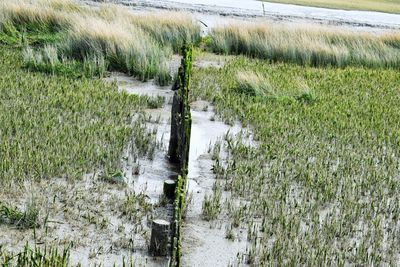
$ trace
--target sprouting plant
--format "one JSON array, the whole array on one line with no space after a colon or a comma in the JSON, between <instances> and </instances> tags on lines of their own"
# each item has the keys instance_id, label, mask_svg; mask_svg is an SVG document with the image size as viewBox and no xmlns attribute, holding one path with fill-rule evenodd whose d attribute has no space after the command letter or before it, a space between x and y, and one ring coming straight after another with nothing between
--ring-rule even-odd
<instances>
[{"instance_id":1,"label":"sprouting plant","mask_svg":"<svg viewBox=\"0 0 400 267\"><path fill-rule=\"evenodd\" d=\"M57 247L46 247L42 248L38 247L31 248L27 243L21 252L15 254L6 252L0 246L0 259L4 266L30 266L47 267L56 266L65 267L69 266L70 251L69 247L65 247L62 251L63 252L59 251Z\"/></svg>"},{"instance_id":2,"label":"sprouting plant","mask_svg":"<svg viewBox=\"0 0 400 267\"><path fill-rule=\"evenodd\" d=\"M146 196L144 193L136 194L133 192L126 192L125 194L125 198L121 204L120 209L122 216L126 216L129 220L136 222L140 222L142 218L152 211L152 205L147 201Z\"/></svg>"},{"instance_id":3,"label":"sprouting plant","mask_svg":"<svg viewBox=\"0 0 400 267\"><path fill-rule=\"evenodd\" d=\"M158 96L154 97L147 97L147 104L150 109L157 109L163 107L163 106L165 102L165 97L161 96Z\"/></svg>"},{"instance_id":4,"label":"sprouting plant","mask_svg":"<svg viewBox=\"0 0 400 267\"><path fill-rule=\"evenodd\" d=\"M220 158L221 146L221 142L219 141L215 143L212 149L212 160L216 160Z\"/></svg>"},{"instance_id":5,"label":"sprouting plant","mask_svg":"<svg viewBox=\"0 0 400 267\"><path fill-rule=\"evenodd\" d=\"M226 227L225 234L225 238L229 240L234 240L235 238L234 232L232 226L228 225Z\"/></svg>"},{"instance_id":6,"label":"sprouting plant","mask_svg":"<svg viewBox=\"0 0 400 267\"><path fill-rule=\"evenodd\" d=\"M17 227L26 228L33 228L38 226L38 222L39 210L34 200L30 200L32 201L27 202L26 207L24 211L20 211L19 209L11 207L5 204L0 202L0 223L4 223L16 225Z\"/></svg>"},{"instance_id":7,"label":"sprouting plant","mask_svg":"<svg viewBox=\"0 0 400 267\"><path fill-rule=\"evenodd\" d=\"M112 172L114 171L109 172L105 171L100 177L101 180L114 184L124 184L125 182L124 178L124 174L120 171Z\"/></svg>"},{"instance_id":8,"label":"sprouting plant","mask_svg":"<svg viewBox=\"0 0 400 267\"><path fill-rule=\"evenodd\" d=\"M220 187L216 181L213 188L213 192L211 196L207 195L204 196L204 198L202 206L202 214L204 219L208 221L216 219L219 214L221 210L221 199L222 191Z\"/></svg>"},{"instance_id":9,"label":"sprouting plant","mask_svg":"<svg viewBox=\"0 0 400 267\"><path fill-rule=\"evenodd\" d=\"M215 159L215 162L212 167L212 170L215 175L217 179L222 179L224 177L225 173L225 169L221 164L220 160L218 158L220 157L218 156L219 157Z\"/></svg>"}]
</instances>

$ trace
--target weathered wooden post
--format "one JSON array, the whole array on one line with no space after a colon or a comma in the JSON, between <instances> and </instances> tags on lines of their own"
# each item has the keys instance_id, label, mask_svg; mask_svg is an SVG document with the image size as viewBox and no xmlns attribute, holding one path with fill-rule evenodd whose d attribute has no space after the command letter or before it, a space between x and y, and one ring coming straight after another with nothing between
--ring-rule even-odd
<instances>
[{"instance_id":1,"label":"weathered wooden post","mask_svg":"<svg viewBox=\"0 0 400 267\"><path fill-rule=\"evenodd\" d=\"M184 46L182 49L183 58L182 59L177 78L172 89L175 91L173 99L171 114L171 134L169 146L169 153L170 161L174 163L179 164L180 170L187 170L189 153L191 124L192 122L189 103L189 95L190 79L192 68L192 46Z\"/></svg>"},{"instance_id":2,"label":"weathered wooden post","mask_svg":"<svg viewBox=\"0 0 400 267\"><path fill-rule=\"evenodd\" d=\"M169 152L168 150L170 161L173 163L179 163L178 150L179 131L181 121L180 118L180 113L182 108L182 104L181 100L179 96L179 90L181 86L180 83L180 79L179 74L177 78L178 79L176 79L172 88L174 92L173 101L171 111L171 129L170 133ZM180 73L180 68L179 71Z\"/></svg>"},{"instance_id":3,"label":"weathered wooden post","mask_svg":"<svg viewBox=\"0 0 400 267\"><path fill-rule=\"evenodd\" d=\"M171 112L171 130L169 148L168 154L171 162L177 164L179 168L178 175L172 175L175 177L164 181L164 193L167 198L174 199L174 218L172 226L172 257L170 262L170 266L181 266L180 258L181 252L181 233L182 211L184 207L186 180L188 169L190 141L191 127L192 122L189 101L189 91L190 79L192 68L192 45L184 45L182 49L182 59L177 76L172 89L174 91L173 102ZM170 223L164 220L157 219L153 221L150 244L150 253L155 256L164 256L168 255L168 236Z\"/></svg>"},{"instance_id":4,"label":"weathered wooden post","mask_svg":"<svg viewBox=\"0 0 400 267\"><path fill-rule=\"evenodd\" d=\"M167 256L168 254L168 239L170 223L167 221L161 219L157 219L152 221L152 228L150 244L150 253L154 256Z\"/></svg>"},{"instance_id":5,"label":"weathered wooden post","mask_svg":"<svg viewBox=\"0 0 400 267\"><path fill-rule=\"evenodd\" d=\"M176 182L174 180L168 179L164 181L163 191L166 198L170 199L174 199L175 194Z\"/></svg>"},{"instance_id":6,"label":"weathered wooden post","mask_svg":"<svg viewBox=\"0 0 400 267\"><path fill-rule=\"evenodd\" d=\"M185 45L182 49L182 54L183 56L177 78L172 89L175 91L173 101L173 106L171 112L171 137L169 147L169 153L170 161L179 165L179 175L176 179L174 209L174 221L172 227L173 236L172 245L172 257L170 262L170 266L178 267L182 265L180 260L182 252L181 247L181 239L182 213L184 209L185 203L186 182L188 171L189 156L191 127L192 121L189 103L189 96L190 80L192 69L192 47Z\"/></svg>"}]
</instances>

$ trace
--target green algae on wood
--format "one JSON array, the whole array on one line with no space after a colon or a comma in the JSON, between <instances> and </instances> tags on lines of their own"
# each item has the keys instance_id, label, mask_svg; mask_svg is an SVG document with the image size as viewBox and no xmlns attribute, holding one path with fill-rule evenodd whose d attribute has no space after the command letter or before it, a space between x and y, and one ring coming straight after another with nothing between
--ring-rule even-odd
<instances>
[{"instance_id":1,"label":"green algae on wood","mask_svg":"<svg viewBox=\"0 0 400 267\"><path fill-rule=\"evenodd\" d=\"M175 91L172 110L171 113L171 136L169 148L169 154L171 162L179 164L179 172L180 174L177 179L175 194L175 203L173 227L172 250L172 256L170 266L181 266L182 247L181 242L182 236L181 232L182 222L182 216L185 204L186 190L186 185L188 169L190 142L191 129L192 121L189 103L189 99L190 81L192 69L192 45L187 45L182 48L182 59L177 78L173 87Z\"/></svg>"}]
</instances>

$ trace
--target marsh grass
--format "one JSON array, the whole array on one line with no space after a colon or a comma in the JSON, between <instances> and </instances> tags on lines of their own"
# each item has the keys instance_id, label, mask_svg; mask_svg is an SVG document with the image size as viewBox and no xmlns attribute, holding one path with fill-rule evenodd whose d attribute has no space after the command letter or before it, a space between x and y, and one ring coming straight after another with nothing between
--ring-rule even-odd
<instances>
[{"instance_id":1,"label":"marsh grass","mask_svg":"<svg viewBox=\"0 0 400 267\"><path fill-rule=\"evenodd\" d=\"M162 49L158 43L141 29L129 25L125 25L118 21L108 22L98 18L91 18L79 19L76 26L68 32L66 40L64 44L59 46L61 53L68 56L76 59L83 60L91 54L97 56L104 57L109 63L110 69L117 70L136 76L141 80L145 81L156 76L167 76L169 70L162 67L164 63L170 56L171 52L168 46Z\"/></svg>"},{"instance_id":2,"label":"marsh grass","mask_svg":"<svg viewBox=\"0 0 400 267\"><path fill-rule=\"evenodd\" d=\"M399 255L399 197L400 183L398 178L399 154L399 120L400 78L397 70L356 67L336 68L316 68L300 66L293 64L274 64L263 61L240 57L221 68L198 69L193 75L192 84L193 97L212 101L219 116L228 121L239 120L242 124L250 126L255 144L249 144L243 135L225 138L223 144L217 144L216 151L227 150L227 159L213 155L219 180L231 196L220 208L221 216L229 216L231 226L247 226L248 248L238 256L238 262L257 266L280 265L390 265L398 265ZM231 78L244 71L259 74L252 81L267 77L274 93L292 97L292 101L283 101L237 93L238 80ZM215 211L212 199L219 197L217 191L203 201L203 211Z\"/></svg>"},{"instance_id":3,"label":"marsh grass","mask_svg":"<svg viewBox=\"0 0 400 267\"><path fill-rule=\"evenodd\" d=\"M22 64L22 55L1 46L0 51L0 97L2 101L0 116L2 123L0 134L0 152L2 156L0 163L0 179L1 183L31 178L37 179L59 177L77 178L94 170L102 169L115 171L120 168L120 159L125 145L130 139L135 128L145 126L131 124L134 112L139 112L148 105L146 98L119 92L115 84L110 85L98 80L81 79L77 80L60 75L47 76L39 73L31 73L21 69Z\"/></svg>"},{"instance_id":4,"label":"marsh grass","mask_svg":"<svg viewBox=\"0 0 400 267\"><path fill-rule=\"evenodd\" d=\"M20 228L33 228L38 226L38 222L39 210L34 201L28 202L24 211L20 211L18 208L14 208L10 206L0 202L0 223L4 223L16 226Z\"/></svg>"},{"instance_id":5,"label":"marsh grass","mask_svg":"<svg viewBox=\"0 0 400 267\"><path fill-rule=\"evenodd\" d=\"M364 33L352 31L341 30L333 28L305 25L292 27L284 26L276 26L266 23L249 23L244 25L233 24L226 26L214 28L210 34L209 46L213 52L228 54L241 54L257 58L270 60L274 62L289 62L302 65L315 66L333 66L342 67L350 65L373 67L381 67L400 68L400 34L396 33L379 34Z\"/></svg>"},{"instance_id":6,"label":"marsh grass","mask_svg":"<svg viewBox=\"0 0 400 267\"><path fill-rule=\"evenodd\" d=\"M106 76L107 70L109 65L102 54L98 55L88 55L81 61L64 57L59 58L59 49L56 45L46 44L43 48L37 49L27 46L23 51L23 59L24 65L27 69L51 74L58 74L73 78L80 78L84 77L89 78L96 77L101 78Z\"/></svg>"},{"instance_id":7,"label":"marsh grass","mask_svg":"<svg viewBox=\"0 0 400 267\"><path fill-rule=\"evenodd\" d=\"M9 22L5 22L0 28L0 44L4 44L19 47L27 45L37 46L42 45L46 43L55 43L62 40L63 34L56 32L50 32L46 29L39 29L28 31L23 27L16 27L13 23Z\"/></svg>"},{"instance_id":8,"label":"marsh grass","mask_svg":"<svg viewBox=\"0 0 400 267\"><path fill-rule=\"evenodd\" d=\"M157 109L162 108L165 102L165 97L161 96L157 96L155 97L147 97L148 108L153 109Z\"/></svg>"},{"instance_id":9,"label":"marsh grass","mask_svg":"<svg viewBox=\"0 0 400 267\"><path fill-rule=\"evenodd\" d=\"M151 34L162 46L171 45L175 53L179 53L183 45L188 43L197 44L201 41L200 28L198 24L194 23L192 18L188 15L177 12L162 12L156 15L150 14L140 15L132 19L133 23L139 26L143 29Z\"/></svg>"},{"instance_id":10,"label":"marsh grass","mask_svg":"<svg viewBox=\"0 0 400 267\"><path fill-rule=\"evenodd\" d=\"M274 90L266 77L262 77L259 73L253 72L243 71L245 72L241 71L236 74L238 82L237 91L237 92L248 96L262 96L269 95L273 96L274 94Z\"/></svg>"},{"instance_id":11,"label":"marsh grass","mask_svg":"<svg viewBox=\"0 0 400 267\"><path fill-rule=\"evenodd\" d=\"M71 0L64 2L57 0L37 0L33 1L23 0L14 1L5 0L0 7L0 42L15 45L41 45L52 42L56 47L58 60L63 63L75 60L84 63L86 67L97 65L95 75L103 73L104 69L121 71L135 76L144 81L153 78L161 85L167 84L172 80L168 64L173 51L177 52L182 44L188 42L198 42L200 38L200 28L188 15L166 12L157 15L151 14L135 14L113 5L102 5L97 9L92 9L80 6L77 2ZM39 68L44 70L55 68L47 63ZM85 68L85 72L91 74L92 69ZM60 60L64 58L69 61Z\"/></svg>"},{"instance_id":12,"label":"marsh grass","mask_svg":"<svg viewBox=\"0 0 400 267\"><path fill-rule=\"evenodd\" d=\"M213 189L213 193L210 195L205 195L204 198L202 205L202 213L203 219L209 221L213 220L217 218L221 211L221 201L222 191L221 186L220 186L218 181L214 183Z\"/></svg>"},{"instance_id":13,"label":"marsh grass","mask_svg":"<svg viewBox=\"0 0 400 267\"><path fill-rule=\"evenodd\" d=\"M156 14L148 12L148 13L133 14L125 8L114 5L103 5L100 9L98 13L101 18L107 21L115 20L116 17L119 17L119 24L124 25L129 25L143 30L148 33L158 42L163 46L171 46L174 52L176 53L180 52L182 45L186 43L191 43L195 44L199 43L201 39L200 32L200 26L196 23L194 23L193 19L190 15L180 12L166 12L161 11Z\"/></svg>"},{"instance_id":14,"label":"marsh grass","mask_svg":"<svg viewBox=\"0 0 400 267\"><path fill-rule=\"evenodd\" d=\"M308 104L312 104L318 99L312 89L310 89L304 80L299 78L293 80L293 85L291 88L283 89L276 84L271 83L268 76L262 74L256 71L239 70L236 75L237 84L235 88L236 93L244 96L255 97L259 97L260 99L276 101L289 102L298 101L299 103Z\"/></svg>"},{"instance_id":15,"label":"marsh grass","mask_svg":"<svg viewBox=\"0 0 400 267\"><path fill-rule=\"evenodd\" d=\"M4 250L2 246L0 246L0 263L4 266L38 267L52 267L54 266L65 267L69 266L69 262L70 252L69 247L65 248L61 253L56 247L44 248L38 248L40 247L31 248L27 243L23 249L20 253L9 253Z\"/></svg>"},{"instance_id":16,"label":"marsh grass","mask_svg":"<svg viewBox=\"0 0 400 267\"><path fill-rule=\"evenodd\" d=\"M105 59L103 55L88 55L83 61L83 68L85 77L96 77L96 76L100 78L105 76L108 68L108 63Z\"/></svg>"},{"instance_id":17,"label":"marsh grass","mask_svg":"<svg viewBox=\"0 0 400 267\"><path fill-rule=\"evenodd\" d=\"M139 157L146 157L150 159L154 158L155 149L157 145L156 136L157 132L157 128L149 128L146 124L146 117L142 115L134 122L134 130L131 137L131 140ZM144 98L147 99L149 98Z\"/></svg>"},{"instance_id":18,"label":"marsh grass","mask_svg":"<svg viewBox=\"0 0 400 267\"><path fill-rule=\"evenodd\" d=\"M121 159L128 143L133 142L138 145L132 156L144 155L149 157L153 155L156 144L154 129L147 129L142 110L151 107L155 107L164 103L166 99L130 95L118 89L116 83L109 84L99 79L88 79L83 76L65 75L64 71L59 71L58 66L68 66L76 63L80 70L86 69L91 76L103 60L95 57L82 62L57 57L58 46L47 44L40 49L36 47L27 48L25 52L2 45L0 47L0 118L2 125L0 132L0 186L3 190L3 198L7 201L0 206L0 223L11 232L3 233L6 238L27 235L23 237L33 242L41 238L40 248L30 248L18 253L8 253L0 247L0 266L68 266L68 256L53 249L42 248L47 244L52 247L71 241L82 246L94 246L81 241L91 230L97 236L97 240L104 240L103 232L109 237L110 215L116 212L118 217L135 219L133 228L142 236L147 236L147 228L141 224L146 220L143 216L150 215L152 206L144 194L127 196L126 200L119 196L120 190L127 186L119 182L124 180ZM32 184L36 185L41 199L38 205L21 206L21 197L25 198L29 194L19 194L21 185L27 186L26 191L31 194ZM58 233L59 228L49 226L48 222L56 223L57 211L61 212L62 225L74 225L77 237L72 237L65 233ZM27 62L38 65L51 66L45 71L53 75L47 75L25 67ZM115 263L134 266L132 259L126 259ZM19 241L7 244L7 248L12 249L23 244ZM106 184L100 175L106 173L109 182L119 184ZM38 213L38 208L47 215L43 223ZM82 186L89 180L90 187ZM57 208L62 206L66 207L62 211ZM133 123L135 117L142 118ZM125 206L119 209L122 202Z\"/></svg>"},{"instance_id":19,"label":"marsh grass","mask_svg":"<svg viewBox=\"0 0 400 267\"><path fill-rule=\"evenodd\" d=\"M35 1L19 0L15 1L11 0L3 0L0 11L0 26L3 27L6 23L10 23L18 29L24 29L28 31L35 31L54 32L58 31L62 28L69 26L70 22L67 17L69 14L80 11L81 9L77 3L71 0L61 1L63 0L33 0Z\"/></svg>"},{"instance_id":20,"label":"marsh grass","mask_svg":"<svg viewBox=\"0 0 400 267\"><path fill-rule=\"evenodd\" d=\"M140 223L142 222L142 218L148 215L150 215L153 209L152 205L148 203L145 193L141 193L137 194L133 192L125 192L125 197L121 203L119 209L121 213L121 215L126 217L131 221L135 222Z\"/></svg>"},{"instance_id":21,"label":"marsh grass","mask_svg":"<svg viewBox=\"0 0 400 267\"><path fill-rule=\"evenodd\" d=\"M82 64L81 62L73 60L61 59L58 58L57 49L55 46L50 45L46 45L43 49L36 50L31 47L26 47L23 51L23 61L24 67L32 71L42 72L50 74L55 75L55 74L62 75L73 78L88 77L93 77L94 73L90 68L90 72L86 63Z\"/></svg>"}]
</instances>

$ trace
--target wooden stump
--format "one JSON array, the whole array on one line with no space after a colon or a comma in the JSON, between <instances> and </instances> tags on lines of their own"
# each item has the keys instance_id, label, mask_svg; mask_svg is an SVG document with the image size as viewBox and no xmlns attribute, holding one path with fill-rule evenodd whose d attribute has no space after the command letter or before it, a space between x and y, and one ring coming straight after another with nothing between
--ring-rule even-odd
<instances>
[{"instance_id":1,"label":"wooden stump","mask_svg":"<svg viewBox=\"0 0 400 267\"><path fill-rule=\"evenodd\" d=\"M164 195L169 199L174 199L175 194L176 182L174 180L168 179L164 181L163 192L164 190Z\"/></svg>"},{"instance_id":2,"label":"wooden stump","mask_svg":"<svg viewBox=\"0 0 400 267\"><path fill-rule=\"evenodd\" d=\"M161 219L155 219L152 223L152 228L150 246L150 253L154 256L167 256L168 254L168 236L170 224L169 222Z\"/></svg>"}]
</instances>

